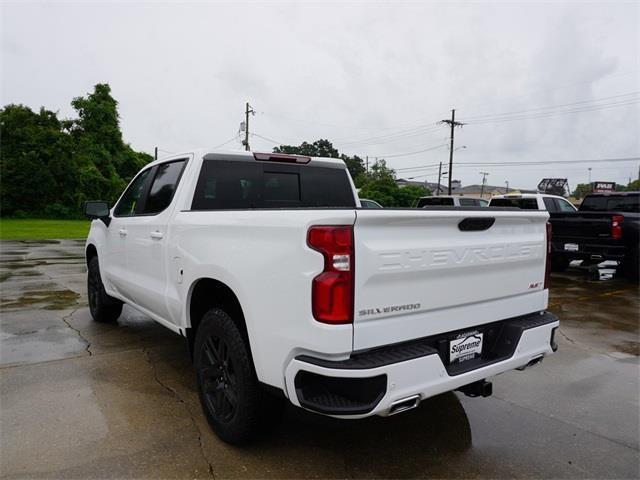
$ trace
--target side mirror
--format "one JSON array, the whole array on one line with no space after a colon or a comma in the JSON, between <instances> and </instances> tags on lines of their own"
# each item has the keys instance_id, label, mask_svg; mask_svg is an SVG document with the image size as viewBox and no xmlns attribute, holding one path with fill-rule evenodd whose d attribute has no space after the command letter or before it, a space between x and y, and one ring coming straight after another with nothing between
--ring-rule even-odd
<instances>
[{"instance_id":1,"label":"side mirror","mask_svg":"<svg viewBox=\"0 0 640 480\"><path fill-rule=\"evenodd\" d=\"M83 212L86 217L92 220L96 219L100 219L104 222L106 226L109 226L110 220L111 220L110 215L109 207L107 202L99 201L86 201L84 205Z\"/></svg>"}]
</instances>

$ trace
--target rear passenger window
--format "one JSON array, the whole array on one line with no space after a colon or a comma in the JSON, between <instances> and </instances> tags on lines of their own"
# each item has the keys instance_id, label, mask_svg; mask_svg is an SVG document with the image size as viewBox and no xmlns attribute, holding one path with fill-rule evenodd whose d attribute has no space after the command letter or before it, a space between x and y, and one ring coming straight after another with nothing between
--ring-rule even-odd
<instances>
[{"instance_id":1,"label":"rear passenger window","mask_svg":"<svg viewBox=\"0 0 640 480\"><path fill-rule=\"evenodd\" d=\"M475 199L467 198L460 198L459 200L460 206L476 206L479 204L477 204Z\"/></svg>"},{"instance_id":2,"label":"rear passenger window","mask_svg":"<svg viewBox=\"0 0 640 480\"><path fill-rule=\"evenodd\" d=\"M565 200L557 199L557 203L560 212L574 212L576 211L575 207Z\"/></svg>"},{"instance_id":3,"label":"rear passenger window","mask_svg":"<svg viewBox=\"0 0 640 480\"><path fill-rule=\"evenodd\" d=\"M185 160L179 160L158 165L156 171L149 193L146 200L143 213L148 214L155 214L164 210L169 206L171 202L180 178L186 162Z\"/></svg>"},{"instance_id":4,"label":"rear passenger window","mask_svg":"<svg viewBox=\"0 0 640 480\"><path fill-rule=\"evenodd\" d=\"M204 160L197 184L191 208L195 210L214 210L260 208L306 208L310 207L355 208L355 201L350 183L345 169L327 167L267 164L261 162L213 160Z\"/></svg>"},{"instance_id":5,"label":"rear passenger window","mask_svg":"<svg viewBox=\"0 0 640 480\"><path fill-rule=\"evenodd\" d=\"M551 213L554 213L558 211L558 207L556 206L555 199L547 197L544 197L543 200L546 210Z\"/></svg>"}]
</instances>

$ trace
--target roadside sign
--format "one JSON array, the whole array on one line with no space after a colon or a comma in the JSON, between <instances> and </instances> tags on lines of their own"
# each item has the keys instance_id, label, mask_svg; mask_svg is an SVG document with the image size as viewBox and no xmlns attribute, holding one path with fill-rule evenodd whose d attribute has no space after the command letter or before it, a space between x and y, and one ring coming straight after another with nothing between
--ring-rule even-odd
<instances>
[{"instance_id":1,"label":"roadside sign","mask_svg":"<svg viewBox=\"0 0 640 480\"><path fill-rule=\"evenodd\" d=\"M615 191L616 182L607 182L597 181L592 183L592 192L597 193L611 192Z\"/></svg>"}]
</instances>

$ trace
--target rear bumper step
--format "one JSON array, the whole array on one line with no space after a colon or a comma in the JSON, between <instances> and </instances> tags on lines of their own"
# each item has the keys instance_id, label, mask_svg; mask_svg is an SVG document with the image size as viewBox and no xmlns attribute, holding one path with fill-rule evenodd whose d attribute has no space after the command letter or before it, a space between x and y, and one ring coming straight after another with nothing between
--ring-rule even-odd
<instances>
[{"instance_id":1,"label":"rear bumper step","mask_svg":"<svg viewBox=\"0 0 640 480\"><path fill-rule=\"evenodd\" d=\"M547 312L533 314L479 326L472 329L482 331L485 339L480 357L459 363L450 363L448 357L448 341L463 331L455 331L402 343L354 353L347 359L338 361L319 358L309 355L300 355L294 358L285 371L288 392L293 403L315 412L341 417L358 418L375 414L388 415L415 408L423 398L447 391L459 389L472 396L488 396L492 386L485 378L509 370L528 366L541 360L544 355L552 353L557 347L553 340L554 329L560 324L555 316Z\"/></svg>"}]
</instances>

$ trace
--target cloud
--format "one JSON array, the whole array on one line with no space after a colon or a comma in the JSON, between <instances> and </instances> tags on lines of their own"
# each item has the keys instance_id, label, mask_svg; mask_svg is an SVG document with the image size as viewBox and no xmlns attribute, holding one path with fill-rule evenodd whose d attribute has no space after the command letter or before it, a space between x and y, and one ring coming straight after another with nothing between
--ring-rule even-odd
<instances>
[{"instance_id":1,"label":"cloud","mask_svg":"<svg viewBox=\"0 0 640 480\"><path fill-rule=\"evenodd\" d=\"M251 121L254 133L290 143L328 137L348 153L372 157L417 151L446 142L447 128L434 126L455 108L460 119L594 100L639 90L640 52L637 24L640 7L633 3L452 3L195 3L191 4L149 3L25 3L3 4L2 45L2 101L59 109L63 116L73 114L68 104L73 97L88 92L97 82L109 82L118 100L125 139L136 148L151 151L156 145L167 152L223 143L236 133L247 101L259 112ZM457 132L457 144L469 147L455 153L458 162L472 162L621 157L640 154L638 104L564 115L491 123L472 122ZM491 183L500 184L507 178L512 186L534 187L543 176L569 176L571 185L587 179L586 166L536 168L459 166L453 173L465 183L478 183L480 170L491 171ZM389 158L389 163L397 168L438 163L449 155L442 148L416 155ZM599 177L620 182L637 169L637 164L603 164L591 165ZM255 136L251 146L263 151L274 145ZM433 182L437 170L422 171Z\"/></svg>"}]
</instances>

